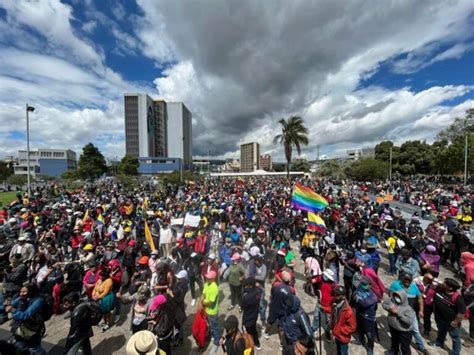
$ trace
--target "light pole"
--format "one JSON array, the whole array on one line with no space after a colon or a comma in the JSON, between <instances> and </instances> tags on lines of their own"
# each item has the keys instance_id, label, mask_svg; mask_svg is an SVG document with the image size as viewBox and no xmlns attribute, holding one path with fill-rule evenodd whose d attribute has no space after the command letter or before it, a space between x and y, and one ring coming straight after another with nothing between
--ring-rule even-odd
<instances>
[{"instance_id":1,"label":"light pole","mask_svg":"<svg viewBox=\"0 0 474 355\"><path fill-rule=\"evenodd\" d=\"M392 179L392 147L390 147L390 152L389 167L389 181L393 180Z\"/></svg>"},{"instance_id":2,"label":"light pole","mask_svg":"<svg viewBox=\"0 0 474 355\"><path fill-rule=\"evenodd\" d=\"M472 124L472 122L470 122L466 119L464 127L465 144L464 151L464 186L467 186L468 164L468 128L470 128Z\"/></svg>"},{"instance_id":3,"label":"light pole","mask_svg":"<svg viewBox=\"0 0 474 355\"><path fill-rule=\"evenodd\" d=\"M26 105L26 120L27 140L27 187L28 201L31 197L31 190L30 171L30 158L29 137L29 112L32 112L36 109L33 107L28 105L28 102Z\"/></svg>"}]
</instances>

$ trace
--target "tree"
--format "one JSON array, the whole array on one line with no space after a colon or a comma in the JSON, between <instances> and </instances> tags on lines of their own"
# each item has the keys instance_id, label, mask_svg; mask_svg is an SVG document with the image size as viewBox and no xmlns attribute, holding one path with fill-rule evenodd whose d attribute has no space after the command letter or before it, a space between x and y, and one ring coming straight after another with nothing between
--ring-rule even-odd
<instances>
[{"instance_id":1,"label":"tree","mask_svg":"<svg viewBox=\"0 0 474 355\"><path fill-rule=\"evenodd\" d=\"M304 172L308 172L310 169L310 165L306 159L295 159L291 165L291 170L293 171Z\"/></svg>"},{"instance_id":2,"label":"tree","mask_svg":"<svg viewBox=\"0 0 474 355\"><path fill-rule=\"evenodd\" d=\"M465 117L461 118L455 118L454 122L446 129L438 133L437 138L437 142L433 143L433 147L436 143L436 152L434 164L439 172L443 174L454 174L462 172L464 168L465 140L465 134L467 134L468 139L468 172L472 174L474 171L474 164L470 164L474 159L474 108L466 110Z\"/></svg>"},{"instance_id":3,"label":"tree","mask_svg":"<svg viewBox=\"0 0 474 355\"><path fill-rule=\"evenodd\" d=\"M363 181L367 180L371 181L376 180L382 180L387 178L389 171L389 163L385 162L375 159L369 158L361 159L354 162L345 169L346 174L350 177L356 180Z\"/></svg>"},{"instance_id":4,"label":"tree","mask_svg":"<svg viewBox=\"0 0 474 355\"><path fill-rule=\"evenodd\" d=\"M285 165L287 164L281 163L273 163L273 170L276 172L284 172L285 170Z\"/></svg>"},{"instance_id":5,"label":"tree","mask_svg":"<svg viewBox=\"0 0 474 355\"><path fill-rule=\"evenodd\" d=\"M83 152L80 157L78 163L78 173L79 177L86 179L93 179L99 177L107 171L107 167L105 159L97 147L96 147L91 143L88 144L83 147Z\"/></svg>"},{"instance_id":6,"label":"tree","mask_svg":"<svg viewBox=\"0 0 474 355\"><path fill-rule=\"evenodd\" d=\"M5 181L9 176L13 175L14 172L13 167L11 164L0 160L0 181Z\"/></svg>"},{"instance_id":7,"label":"tree","mask_svg":"<svg viewBox=\"0 0 474 355\"><path fill-rule=\"evenodd\" d=\"M308 145L309 141L308 136L308 129L304 125L303 119L298 116L292 116L286 120L282 118L278 121L281 125L282 133L274 137L274 144L279 143L283 146L286 160L287 162L287 178L289 178L290 164L291 163L293 147L295 147L299 156L301 153L301 145Z\"/></svg>"},{"instance_id":8,"label":"tree","mask_svg":"<svg viewBox=\"0 0 474 355\"><path fill-rule=\"evenodd\" d=\"M431 174L434 169L434 159L433 150L431 146L425 142L417 140L415 141L409 141L405 142L401 145L400 150L397 161L400 167L407 166L412 167L407 170L400 172L406 174L411 174L415 173L420 174Z\"/></svg>"},{"instance_id":9,"label":"tree","mask_svg":"<svg viewBox=\"0 0 474 355\"><path fill-rule=\"evenodd\" d=\"M8 184L22 186L26 184L27 182L27 175L11 175L6 180Z\"/></svg>"},{"instance_id":10,"label":"tree","mask_svg":"<svg viewBox=\"0 0 474 355\"><path fill-rule=\"evenodd\" d=\"M336 160L328 160L323 162L317 172L318 176L329 177L333 177L337 179L346 177L345 176L345 166L344 162Z\"/></svg>"},{"instance_id":11,"label":"tree","mask_svg":"<svg viewBox=\"0 0 474 355\"><path fill-rule=\"evenodd\" d=\"M61 176L62 179L67 180L74 180L78 179L78 174L76 170L66 170Z\"/></svg>"},{"instance_id":12,"label":"tree","mask_svg":"<svg viewBox=\"0 0 474 355\"><path fill-rule=\"evenodd\" d=\"M118 169L119 173L125 175L132 175L134 176L139 175L138 169L140 164L139 163L138 158L130 156L131 155L125 155L119 164Z\"/></svg>"}]
</instances>

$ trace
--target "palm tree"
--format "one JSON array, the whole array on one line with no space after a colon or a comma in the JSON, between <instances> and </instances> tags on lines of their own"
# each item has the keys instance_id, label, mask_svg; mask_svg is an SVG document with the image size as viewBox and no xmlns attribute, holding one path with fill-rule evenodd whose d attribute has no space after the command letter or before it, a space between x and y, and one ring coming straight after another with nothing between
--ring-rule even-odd
<instances>
[{"instance_id":1,"label":"palm tree","mask_svg":"<svg viewBox=\"0 0 474 355\"><path fill-rule=\"evenodd\" d=\"M308 145L309 142L307 134L308 134L308 129L304 125L302 117L298 116L292 116L286 120L282 118L278 121L281 125L282 133L274 137L274 144L279 143L284 147L285 155L287 162L287 178L289 178L290 164L291 163L293 147L295 147L299 156L301 153L301 145Z\"/></svg>"}]
</instances>

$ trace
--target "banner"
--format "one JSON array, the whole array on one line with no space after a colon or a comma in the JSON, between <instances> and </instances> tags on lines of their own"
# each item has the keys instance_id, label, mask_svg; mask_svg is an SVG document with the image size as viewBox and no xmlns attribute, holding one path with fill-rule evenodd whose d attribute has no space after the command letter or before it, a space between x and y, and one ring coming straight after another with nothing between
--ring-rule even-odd
<instances>
[{"instance_id":1,"label":"banner","mask_svg":"<svg viewBox=\"0 0 474 355\"><path fill-rule=\"evenodd\" d=\"M184 220L184 226L191 227L198 227L199 223L200 223L201 217L200 216L196 216L189 213L187 213Z\"/></svg>"},{"instance_id":2,"label":"banner","mask_svg":"<svg viewBox=\"0 0 474 355\"><path fill-rule=\"evenodd\" d=\"M177 225L182 226L184 222L184 218L171 218L170 223L170 225Z\"/></svg>"}]
</instances>

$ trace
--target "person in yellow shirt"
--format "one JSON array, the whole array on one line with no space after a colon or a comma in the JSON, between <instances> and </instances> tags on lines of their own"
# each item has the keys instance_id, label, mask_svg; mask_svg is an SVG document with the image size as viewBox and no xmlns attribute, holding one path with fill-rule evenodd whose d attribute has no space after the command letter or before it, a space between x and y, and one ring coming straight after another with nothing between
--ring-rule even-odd
<instances>
[{"instance_id":1,"label":"person in yellow shirt","mask_svg":"<svg viewBox=\"0 0 474 355\"><path fill-rule=\"evenodd\" d=\"M398 239L394 234L394 233L390 231L390 233L386 241L386 245L388 250L389 268L389 270L388 274L391 275L395 275L396 273L396 269L395 265L398 255L397 250L398 252Z\"/></svg>"},{"instance_id":2,"label":"person in yellow shirt","mask_svg":"<svg viewBox=\"0 0 474 355\"><path fill-rule=\"evenodd\" d=\"M102 328L103 332L107 331L112 325L112 311L114 307L115 300L115 296L112 291L113 281L110 277L110 271L107 269L103 269L100 274L100 278L95 285L92 294L92 299L99 303L103 316L104 325Z\"/></svg>"},{"instance_id":3,"label":"person in yellow shirt","mask_svg":"<svg viewBox=\"0 0 474 355\"><path fill-rule=\"evenodd\" d=\"M205 274L206 281L203 289L203 293L201 299L201 306L205 307L207 319L209 324L211 335L213 339L213 346L210 353L212 355L216 354L218 350L219 346L220 334L218 322L219 302L219 292L218 287L215 281L217 277L217 273L212 270Z\"/></svg>"}]
</instances>

